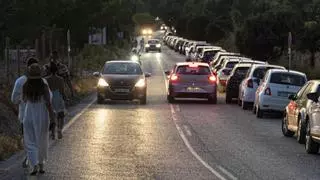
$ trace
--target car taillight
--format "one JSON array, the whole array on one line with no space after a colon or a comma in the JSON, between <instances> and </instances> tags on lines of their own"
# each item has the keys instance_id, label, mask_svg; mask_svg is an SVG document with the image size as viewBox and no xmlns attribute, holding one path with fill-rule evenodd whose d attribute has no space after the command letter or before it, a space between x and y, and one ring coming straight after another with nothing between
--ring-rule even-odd
<instances>
[{"instance_id":1,"label":"car taillight","mask_svg":"<svg viewBox=\"0 0 320 180\"><path fill-rule=\"evenodd\" d=\"M253 80L252 79L248 79L246 82L247 87L249 88L253 88Z\"/></svg>"},{"instance_id":2,"label":"car taillight","mask_svg":"<svg viewBox=\"0 0 320 180\"><path fill-rule=\"evenodd\" d=\"M267 95L271 96L272 95L271 90L268 86L265 90L264 94Z\"/></svg>"},{"instance_id":3,"label":"car taillight","mask_svg":"<svg viewBox=\"0 0 320 180\"><path fill-rule=\"evenodd\" d=\"M178 80L178 76L176 74L172 74L170 78L171 81L177 81Z\"/></svg>"},{"instance_id":4,"label":"car taillight","mask_svg":"<svg viewBox=\"0 0 320 180\"><path fill-rule=\"evenodd\" d=\"M209 76L209 81L212 82L216 82L216 77L214 75L210 75L212 76Z\"/></svg>"}]
</instances>

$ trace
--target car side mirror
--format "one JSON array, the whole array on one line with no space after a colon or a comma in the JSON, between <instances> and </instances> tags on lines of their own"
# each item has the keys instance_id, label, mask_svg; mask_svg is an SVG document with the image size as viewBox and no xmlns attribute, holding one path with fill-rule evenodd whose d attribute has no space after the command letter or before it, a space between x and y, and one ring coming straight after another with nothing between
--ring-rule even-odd
<instances>
[{"instance_id":1,"label":"car side mirror","mask_svg":"<svg viewBox=\"0 0 320 180\"><path fill-rule=\"evenodd\" d=\"M98 78L99 76L100 78L100 72L95 72L94 71L93 76Z\"/></svg>"},{"instance_id":2,"label":"car side mirror","mask_svg":"<svg viewBox=\"0 0 320 180\"><path fill-rule=\"evenodd\" d=\"M308 99L313 101L314 102L318 103L319 101L319 95L316 91L316 93L308 93L307 96Z\"/></svg>"},{"instance_id":3,"label":"car side mirror","mask_svg":"<svg viewBox=\"0 0 320 180\"><path fill-rule=\"evenodd\" d=\"M292 95L289 95L288 99L290 100L294 100L292 101L296 100L296 95L290 94Z\"/></svg>"},{"instance_id":4,"label":"car side mirror","mask_svg":"<svg viewBox=\"0 0 320 180\"><path fill-rule=\"evenodd\" d=\"M147 78L151 77L151 73L145 73L145 77Z\"/></svg>"},{"instance_id":5,"label":"car side mirror","mask_svg":"<svg viewBox=\"0 0 320 180\"><path fill-rule=\"evenodd\" d=\"M170 71L165 71L165 73L168 77L171 73Z\"/></svg>"}]
</instances>

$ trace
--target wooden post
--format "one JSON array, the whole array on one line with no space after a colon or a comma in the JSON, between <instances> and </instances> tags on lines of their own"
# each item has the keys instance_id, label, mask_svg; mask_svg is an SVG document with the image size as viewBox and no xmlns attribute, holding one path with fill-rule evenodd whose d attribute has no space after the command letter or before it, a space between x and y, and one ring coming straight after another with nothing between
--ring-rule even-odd
<instances>
[{"instance_id":1,"label":"wooden post","mask_svg":"<svg viewBox=\"0 0 320 180\"><path fill-rule=\"evenodd\" d=\"M6 68L5 66L6 72L6 78L7 82L9 82L9 78L10 66L10 62L9 58L10 60L9 53L9 48L10 38L8 37L6 37L5 42L5 56Z\"/></svg>"},{"instance_id":2,"label":"wooden post","mask_svg":"<svg viewBox=\"0 0 320 180\"><path fill-rule=\"evenodd\" d=\"M16 49L17 49L17 66L18 72L18 76L19 78L21 73L20 66L20 61L21 63L20 58L20 46L18 45Z\"/></svg>"}]
</instances>

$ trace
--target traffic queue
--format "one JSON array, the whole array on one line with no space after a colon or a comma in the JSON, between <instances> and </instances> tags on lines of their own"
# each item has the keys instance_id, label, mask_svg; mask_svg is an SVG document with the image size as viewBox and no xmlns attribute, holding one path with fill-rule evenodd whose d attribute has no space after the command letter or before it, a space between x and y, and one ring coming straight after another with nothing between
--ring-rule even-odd
<instances>
[{"instance_id":1,"label":"traffic queue","mask_svg":"<svg viewBox=\"0 0 320 180\"><path fill-rule=\"evenodd\" d=\"M260 119L274 113L281 114L282 118L281 129L284 136L289 137L295 136L298 142L305 145L306 152L312 154L318 153L320 145L320 80L308 80L305 73L292 70L280 65L274 65L262 60L256 60L239 53L228 52L221 47L213 45L205 41L196 41L172 35L171 33L167 33L163 38L163 42L170 48L176 52L186 56L186 61L202 65L207 64L214 76L209 78L215 81L216 85L216 90L225 96L225 101L228 105L235 99L238 105L244 110L252 109L252 112ZM180 69L176 69L166 73L174 82L178 82L178 78L174 72ZM171 103L173 99L171 92L172 88L169 87L168 100ZM211 101L216 103L216 96L211 96ZM186 65L181 62L180 65Z\"/></svg>"}]
</instances>

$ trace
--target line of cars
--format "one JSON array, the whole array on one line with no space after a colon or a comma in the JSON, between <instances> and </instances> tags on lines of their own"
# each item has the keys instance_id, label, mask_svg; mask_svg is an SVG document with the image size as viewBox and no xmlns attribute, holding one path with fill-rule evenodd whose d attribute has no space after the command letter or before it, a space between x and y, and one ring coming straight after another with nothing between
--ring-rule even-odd
<instances>
[{"instance_id":1,"label":"line of cars","mask_svg":"<svg viewBox=\"0 0 320 180\"><path fill-rule=\"evenodd\" d=\"M196 63L206 64L210 68L210 72L215 76L209 76L214 82L215 87L213 91L225 92L225 100L227 104L232 103L232 99L237 99L237 103L242 109L246 110L251 107L253 112L257 118L262 118L269 113L277 112L283 114L282 127L283 136L291 137L295 135L299 143L305 144L306 153L318 153L320 146L320 80L308 80L305 73L287 69L282 66L270 64L266 62L252 59L238 53L227 52L223 48L215 46L203 41L194 41L170 35L163 38L164 43L169 47L179 53L187 56L186 61L193 61L189 63ZM203 84L201 87L201 81L194 78L192 80L193 86L183 86L183 82L179 87L170 86L168 90L168 101L172 103L173 97L172 89L191 89L196 98L200 94L198 93L203 91ZM171 72L166 72L170 81L178 82L177 73L178 73L177 64ZM210 55L205 56L206 52L210 52ZM190 95L183 92L182 95ZM216 102L216 99L211 102ZM201 90L196 91L197 88Z\"/></svg>"}]
</instances>

